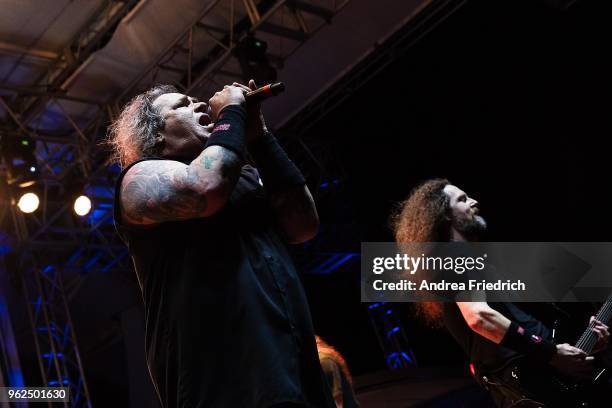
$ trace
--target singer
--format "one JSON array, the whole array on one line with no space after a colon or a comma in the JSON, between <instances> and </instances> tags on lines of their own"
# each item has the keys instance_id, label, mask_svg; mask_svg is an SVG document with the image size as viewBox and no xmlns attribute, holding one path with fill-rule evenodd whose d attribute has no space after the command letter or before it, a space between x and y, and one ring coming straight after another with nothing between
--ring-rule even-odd
<instances>
[{"instance_id":1,"label":"singer","mask_svg":"<svg viewBox=\"0 0 612 408\"><path fill-rule=\"evenodd\" d=\"M308 304L297 273L284 245L312 239L318 228L317 210L303 176L267 129L257 104L245 104L245 91L257 89L252 80L248 87L238 84L224 87L206 103L179 93L171 86L158 86L136 97L126 105L110 130L109 141L123 170L117 181L115 195L115 222L118 233L129 248L143 296L146 320L145 346L150 374L163 407L333 407L334 403L320 366ZM247 151L258 168L244 164Z\"/></svg>"}]
</instances>

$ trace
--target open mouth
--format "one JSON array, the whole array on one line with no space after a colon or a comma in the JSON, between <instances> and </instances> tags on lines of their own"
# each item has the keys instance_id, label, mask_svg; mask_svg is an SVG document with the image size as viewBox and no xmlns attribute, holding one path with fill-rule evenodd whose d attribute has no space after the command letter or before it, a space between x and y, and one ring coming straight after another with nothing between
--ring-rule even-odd
<instances>
[{"instance_id":1,"label":"open mouth","mask_svg":"<svg viewBox=\"0 0 612 408\"><path fill-rule=\"evenodd\" d=\"M203 113L199 116L198 121L198 122L201 126L208 127L208 125L212 124L212 121L209 115L205 113Z\"/></svg>"},{"instance_id":2,"label":"open mouth","mask_svg":"<svg viewBox=\"0 0 612 408\"><path fill-rule=\"evenodd\" d=\"M201 113L197 119L198 124L204 129L204 131L196 132L195 131L196 135L201 142L206 143L209 134L213 132L214 124L209 115L205 113Z\"/></svg>"}]
</instances>

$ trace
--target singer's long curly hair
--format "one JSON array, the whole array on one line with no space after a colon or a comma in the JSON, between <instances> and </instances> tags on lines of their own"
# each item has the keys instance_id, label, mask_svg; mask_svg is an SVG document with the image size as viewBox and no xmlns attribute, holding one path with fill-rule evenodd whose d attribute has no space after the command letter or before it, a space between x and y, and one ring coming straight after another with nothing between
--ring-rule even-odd
<instances>
[{"instance_id":1,"label":"singer's long curly hair","mask_svg":"<svg viewBox=\"0 0 612 408\"><path fill-rule=\"evenodd\" d=\"M450 182L445 179L432 179L422 183L411 192L407 199L400 203L392 214L391 223L397 243L405 243L445 242L450 240L450 222L447 216L450 210L450 199L443 190ZM417 316L431 327L442 327L442 305L438 302L420 302L415 304Z\"/></svg>"},{"instance_id":2,"label":"singer's long curly hair","mask_svg":"<svg viewBox=\"0 0 612 408\"><path fill-rule=\"evenodd\" d=\"M341 354L332 346L327 343L317 335L315 335L316 344L319 356L319 360L325 357L330 358L340 366L349 384L352 384L352 378L345 360Z\"/></svg>"},{"instance_id":3,"label":"singer's long curly hair","mask_svg":"<svg viewBox=\"0 0 612 408\"><path fill-rule=\"evenodd\" d=\"M161 151L162 145L156 142L158 133L164 127L164 120L160 113L153 105L154 100L163 94L178 92L176 88L170 85L156 85L147 91L136 96L124 106L119 116L110 126L106 142L111 147L113 154L112 160L119 163L122 168L141 157L158 155Z\"/></svg>"}]
</instances>

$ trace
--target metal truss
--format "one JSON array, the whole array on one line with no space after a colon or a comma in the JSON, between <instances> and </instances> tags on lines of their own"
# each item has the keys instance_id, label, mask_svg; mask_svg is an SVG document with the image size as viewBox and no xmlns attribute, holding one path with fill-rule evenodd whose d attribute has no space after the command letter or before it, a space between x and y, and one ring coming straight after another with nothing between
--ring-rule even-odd
<instances>
[{"instance_id":1,"label":"metal truss","mask_svg":"<svg viewBox=\"0 0 612 408\"><path fill-rule=\"evenodd\" d=\"M71 128L66 134L45 135L25 125L1 97L0 103L12 118L20 135L26 135L37 141L37 158L42 171L37 188L41 201L41 208L33 214L23 214L14 205L8 205L19 260L13 267L20 275L39 365L41 380L44 386L66 386L70 388L70 402L65 407L91 407L90 398L68 305L71 293L64 288L64 280L71 277L70 287L78 289L82 275L93 270L128 269L127 252L114 233L112 223L112 191L107 168L103 163L103 155L96 152L96 137L109 119L102 107L86 101L70 101L91 104L98 113L82 129L61 105L65 102L61 95L47 94L48 104L55 104ZM75 194L86 191L96 206L87 218L81 218L72 213L72 204ZM15 203L22 192L5 185L6 194L11 204ZM5 130L4 134L12 135Z\"/></svg>"},{"instance_id":2,"label":"metal truss","mask_svg":"<svg viewBox=\"0 0 612 408\"><path fill-rule=\"evenodd\" d=\"M100 6L66 47L60 53L53 55L48 64L38 78L33 81L37 88L51 93L64 91L68 88L71 78L94 52L104 47L111 37L120 21L138 4L139 0L104 0ZM14 103L15 109L26 122L44 110L47 99L45 95L31 95L20 93ZM24 57L33 55L30 50L24 50L14 67L20 63ZM35 53L35 57L41 53Z\"/></svg>"},{"instance_id":3,"label":"metal truss","mask_svg":"<svg viewBox=\"0 0 612 408\"><path fill-rule=\"evenodd\" d=\"M346 75L312 102L304 109L283 126L282 133L284 137L300 137L310 144L312 137L306 138L311 132L312 127L342 103L349 98L364 85L400 56L404 55L410 48L465 4L468 0L433 0L404 27L399 30L394 34L365 59L352 68Z\"/></svg>"},{"instance_id":4,"label":"metal truss","mask_svg":"<svg viewBox=\"0 0 612 408\"><path fill-rule=\"evenodd\" d=\"M163 82L172 84L185 93L211 95L225 84L233 82L239 78L246 79L235 56L236 46L249 35L254 34L268 43L267 57L271 64L280 68L285 60L315 33L333 18L350 0L322 0L309 2L298 0L233 0L227 1L213 0L189 26L179 34L145 70L128 85L117 101L121 102L155 83Z\"/></svg>"},{"instance_id":5,"label":"metal truss","mask_svg":"<svg viewBox=\"0 0 612 408\"><path fill-rule=\"evenodd\" d=\"M417 365L416 359L410 347L397 312L390 303L380 302L368 304L368 310L371 322L382 350L385 356L385 361L389 369L399 369Z\"/></svg>"},{"instance_id":6,"label":"metal truss","mask_svg":"<svg viewBox=\"0 0 612 408\"><path fill-rule=\"evenodd\" d=\"M41 377L45 385L69 384L72 389L72 406L89 406L89 397L67 303L68 299L62 284L62 272L73 271L76 278L86 271L116 267L128 268L125 248L117 242L112 226L112 192L104 161L106 156L97 145L112 112L108 107L89 100L69 96L65 94L71 78L89 56L106 44L121 19L137 4L137 0L123 1L105 0L62 52L55 55L47 55L47 64L30 88L1 84L0 104L9 119L0 130L3 138L27 136L37 142L36 156L42 172L36 190L41 198L41 208L34 214L23 214L13 206L22 192L6 187L12 225L20 261L15 267L21 273L41 369ZM87 188L95 206L92 214L83 220L72 213L72 202L76 193L85 192ZM83 105L88 116L73 117L70 113L70 105ZM25 50L17 65L27 56L30 50ZM51 124L47 123L49 116L53 119Z\"/></svg>"},{"instance_id":7,"label":"metal truss","mask_svg":"<svg viewBox=\"0 0 612 408\"><path fill-rule=\"evenodd\" d=\"M19 359L17 347L11 318L8 305L7 296L8 291L7 284L9 280L5 265L2 258L0 257L0 287L0 387L24 387L23 375ZM0 407L8 407L8 403L4 404L0 403Z\"/></svg>"},{"instance_id":8,"label":"metal truss","mask_svg":"<svg viewBox=\"0 0 612 408\"><path fill-rule=\"evenodd\" d=\"M43 267L37 264L35 258L30 256L29 251L21 251L20 261L17 266L20 271L24 294L27 304L27 311L33 333L34 342L39 364L42 383L46 386L60 386L69 388L70 401L63 403L63 407L84 407L91 408L91 400L81 360L77 341L70 314L66 292L63 281L65 272L62 268L50 265Z\"/></svg>"}]
</instances>

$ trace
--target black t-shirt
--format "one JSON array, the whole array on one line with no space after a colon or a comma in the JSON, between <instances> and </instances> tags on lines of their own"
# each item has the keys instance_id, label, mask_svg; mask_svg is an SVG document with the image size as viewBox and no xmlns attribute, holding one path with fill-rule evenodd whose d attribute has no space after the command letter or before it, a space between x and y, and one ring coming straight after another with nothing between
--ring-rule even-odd
<instances>
[{"instance_id":1,"label":"black t-shirt","mask_svg":"<svg viewBox=\"0 0 612 408\"><path fill-rule=\"evenodd\" d=\"M460 345L476 368L485 373L503 367L510 359L520 356L517 352L496 344L471 330L465 321L458 307L455 303L450 302L448 303L443 303L443 314L445 326ZM490 302L489 306L526 329L533 330L534 333L547 340L551 341L551 332L544 324L536 319L513 303L496 303Z\"/></svg>"},{"instance_id":2,"label":"black t-shirt","mask_svg":"<svg viewBox=\"0 0 612 408\"><path fill-rule=\"evenodd\" d=\"M239 180L228 202L223 209L211 217L163 223L150 227L127 226L121 222L119 196L121 180L129 167L124 170L117 181L115 203L115 220L118 232L129 248L142 291L146 317L146 350L149 369L163 405L167 407L267 407L278 403L291 402L309 407L333 407L333 402L319 363L308 304L299 278L284 244L275 230L273 218L256 170L249 166L244 166Z\"/></svg>"}]
</instances>

